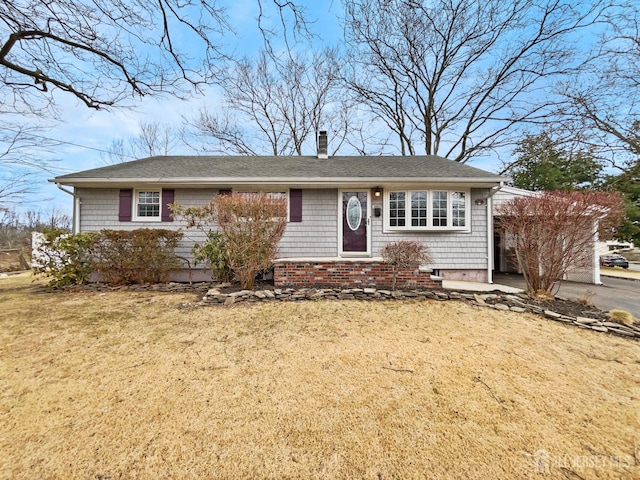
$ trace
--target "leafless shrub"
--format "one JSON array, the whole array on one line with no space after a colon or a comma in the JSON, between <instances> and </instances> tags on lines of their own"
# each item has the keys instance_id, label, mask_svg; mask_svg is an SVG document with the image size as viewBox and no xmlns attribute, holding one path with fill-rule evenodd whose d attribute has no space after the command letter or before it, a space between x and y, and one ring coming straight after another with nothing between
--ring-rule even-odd
<instances>
[{"instance_id":1,"label":"leafless shrub","mask_svg":"<svg viewBox=\"0 0 640 480\"><path fill-rule=\"evenodd\" d=\"M555 284L561 281L570 269L590 266L593 261L593 243L598 236L602 239L610 238L614 231L614 227L619 224L623 210L623 200L618 194L580 191L582 192L547 192L539 196L515 198L497 208L501 223L507 234L512 238L517 266L523 275L530 293L546 292L550 294Z\"/></svg>"},{"instance_id":2,"label":"leafless shrub","mask_svg":"<svg viewBox=\"0 0 640 480\"><path fill-rule=\"evenodd\" d=\"M249 289L253 288L255 277L257 273L270 267L275 259L278 244L286 228L287 201L283 198L270 197L262 194L235 194L233 195L221 195L213 199L209 204L202 207L185 207L175 204L171 207L175 215L185 219L188 227L202 228L216 224L223 238L226 251L226 258L231 269L240 281L242 288Z\"/></svg>"},{"instance_id":3,"label":"leafless shrub","mask_svg":"<svg viewBox=\"0 0 640 480\"><path fill-rule=\"evenodd\" d=\"M287 201L283 198L274 198L258 194L230 195L217 197L214 204L215 216L226 244L230 266L239 279L242 287L248 289L253 288L255 276L261 270L267 269L272 264L277 252L277 247L286 227Z\"/></svg>"},{"instance_id":4,"label":"leafless shrub","mask_svg":"<svg viewBox=\"0 0 640 480\"><path fill-rule=\"evenodd\" d=\"M427 246L418 242L404 240L388 244L383 248L381 254L385 263L392 265L394 273L393 280L393 288L395 291L396 283L397 269L416 268L423 264L433 263L433 259Z\"/></svg>"}]
</instances>

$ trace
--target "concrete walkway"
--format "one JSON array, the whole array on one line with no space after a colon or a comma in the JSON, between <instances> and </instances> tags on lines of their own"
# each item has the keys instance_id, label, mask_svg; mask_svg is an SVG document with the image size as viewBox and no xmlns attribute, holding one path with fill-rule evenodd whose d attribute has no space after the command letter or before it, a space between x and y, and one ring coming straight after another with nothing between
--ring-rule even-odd
<instances>
[{"instance_id":1,"label":"concrete walkway","mask_svg":"<svg viewBox=\"0 0 640 480\"><path fill-rule=\"evenodd\" d=\"M486 292L496 290L508 293L515 293L522 292L525 287L524 282L519 275L513 274L496 274L496 283L490 284L478 282L443 280L442 287L449 290L470 291ZM640 271L632 269L613 268L607 267L601 267L601 277L609 277L633 280L640 280ZM516 286L510 286L499 283L501 278L509 280L509 283L516 283ZM579 284L588 287L588 284Z\"/></svg>"},{"instance_id":2,"label":"concrete walkway","mask_svg":"<svg viewBox=\"0 0 640 480\"><path fill-rule=\"evenodd\" d=\"M523 289L496 283L492 284L485 283L465 281L443 280L442 283L442 287L449 290L458 291L468 291L487 292L497 290L507 293L517 293L522 292Z\"/></svg>"}]
</instances>

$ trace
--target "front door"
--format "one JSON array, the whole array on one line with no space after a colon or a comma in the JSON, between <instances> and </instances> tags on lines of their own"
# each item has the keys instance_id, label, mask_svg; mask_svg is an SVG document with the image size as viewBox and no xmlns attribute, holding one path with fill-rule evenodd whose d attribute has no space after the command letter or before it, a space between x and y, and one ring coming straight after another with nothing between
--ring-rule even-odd
<instances>
[{"instance_id":1,"label":"front door","mask_svg":"<svg viewBox=\"0 0 640 480\"><path fill-rule=\"evenodd\" d=\"M369 190L341 191L341 233L342 237L341 244L341 253L348 255L367 255L369 252L369 231L368 227L369 219Z\"/></svg>"}]
</instances>

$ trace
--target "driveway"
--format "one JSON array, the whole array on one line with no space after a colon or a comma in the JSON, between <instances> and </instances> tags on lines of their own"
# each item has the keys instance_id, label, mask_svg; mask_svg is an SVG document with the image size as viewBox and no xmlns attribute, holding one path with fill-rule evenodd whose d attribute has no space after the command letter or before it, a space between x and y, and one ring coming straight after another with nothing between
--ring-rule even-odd
<instances>
[{"instance_id":1,"label":"driveway","mask_svg":"<svg viewBox=\"0 0 640 480\"><path fill-rule=\"evenodd\" d=\"M606 311L614 309L625 310L633 314L636 318L640 319L640 281L636 280L606 276L601 276L602 285L596 285L565 281L561 283L560 290L555 294L573 300L587 299L598 308ZM511 274L495 273L493 280L495 284L500 284L525 289L525 283L521 275Z\"/></svg>"}]
</instances>

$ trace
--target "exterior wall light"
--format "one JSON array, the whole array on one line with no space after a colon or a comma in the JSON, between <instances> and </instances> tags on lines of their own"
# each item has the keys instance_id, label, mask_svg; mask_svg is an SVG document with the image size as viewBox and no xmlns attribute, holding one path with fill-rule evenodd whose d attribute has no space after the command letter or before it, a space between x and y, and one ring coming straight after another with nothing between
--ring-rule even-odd
<instances>
[{"instance_id":1,"label":"exterior wall light","mask_svg":"<svg viewBox=\"0 0 640 480\"><path fill-rule=\"evenodd\" d=\"M374 197L381 197L382 193L382 188L380 186L376 186L374 189Z\"/></svg>"}]
</instances>

